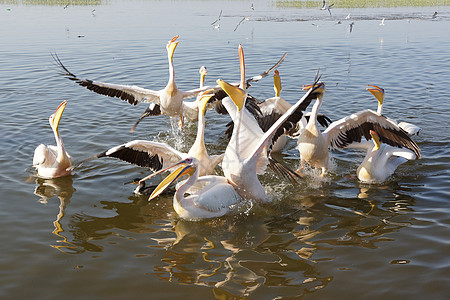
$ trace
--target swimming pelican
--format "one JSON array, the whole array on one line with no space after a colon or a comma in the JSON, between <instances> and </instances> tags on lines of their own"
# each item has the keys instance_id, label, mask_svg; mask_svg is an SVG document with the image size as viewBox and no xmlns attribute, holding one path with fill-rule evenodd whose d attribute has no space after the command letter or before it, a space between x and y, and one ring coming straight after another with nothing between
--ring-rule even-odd
<instances>
[{"instance_id":1,"label":"swimming pelican","mask_svg":"<svg viewBox=\"0 0 450 300\"><path fill-rule=\"evenodd\" d=\"M366 148L367 153L363 161L357 170L358 179L363 182L374 183L380 183L386 180L389 176L393 174L397 167L408 160L412 160L416 159L416 155L408 149L403 149L390 146L381 142L380 136L374 131L370 129L370 133L373 143L369 141L365 143L359 143L358 146L352 148Z\"/></svg>"},{"instance_id":2,"label":"swimming pelican","mask_svg":"<svg viewBox=\"0 0 450 300\"><path fill-rule=\"evenodd\" d=\"M245 199L260 202L268 202L269 199L265 193L264 189L258 179L257 174L262 174L269 162L268 157L272 143L287 130L291 129L299 120L302 116L302 112L316 95L312 93L318 88L315 87L309 91L294 105L284 114L264 133L261 129L253 116L245 109L243 109L247 94L243 78L245 78L245 66L243 49L239 44L239 53L241 76L241 83L239 88L220 79L217 82L229 96L222 101L233 120L234 124L233 132L228 145L225 151L225 155L222 163L222 167L225 176L228 180L235 188L238 193Z\"/></svg>"},{"instance_id":3,"label":"swimming pelican","mask_svg":"<svg viewBox=\"0 0 450 300\"><path fill-rule=\"evenodd\" d=\"M57 145L55 146L52 145L48 146L41 144L34 150L33 165L37 170L39 176L45 178L53 178L65 176L71 174L71 170L66 170L72 166L72 158L66 151L61 137L58 130L60 120L66 105L68 101L63 101L58 107L54 114L50 115L49 122L54 134Z\"/></svg>"},{"instance_id":4,"label":"swimming pelican","mask_svg":"<svg viewBox=\"0 0 450 300\"><path fill-rule=\"evenodd\" d=\"M212 174L215 174L215 167L223 160L223 155L208 155L204 142L205 119L204 115L209 98L214 94L208 93L212 90L208 90L196 96L200 106L199 117L196 140L188 153L183 153L173 148L165 143L143 140L134 140L129 142L109 149L85 160L78 164L77 167L90 160L103 157L113 157L143 167L147 167L155 171L166 168L171 165L187 157L195 157L200 163L198 167L200 176Z\"/></svg>"},{"instance_id":5,"label":"swimming pelican","mask_svg":"<svg viewBox=\"0 0 450 300\"><path fill-rule=\"evenodd\" d=\"M378 102L377 113L382 114L383 112L384 96L385 92L384 89L374 85L366 85L369 87L365 88L376 98ZM401 122L397 125L405 131L410 135L418 135L421 129L420 127L408 122Z\"/></svg>"},{"instance_id":6,"label":"swimming pelican","mask_svg":"<svg viewBox=\"0 0 450 300\"><path fill-rule=\"evenodd\" d=\"M161 112L160 105L156 104L152 102L138 119L133 126L130 131L132 133L140 122L143 119L150 116L156 116L161 115ZM184 106L185 104L188 108L185 109L186 113L188 116L190 121L197 121L197 117L192 116L198 114L198 105L197 101L191 102L184 101ZM199 70L200 76L200 88L204 88L204 84L206 73L207 75L207 70L205 66L201 66Z\"/></svg>"},{"instance_id":7,"label":"swimming pelican","mask_svg":"<svg viewBox=\"0 0 450 300\"><path fill-rule=\"evenodd\" d=\"M231 184L227 180L225 177L212 175L206 176L199 176L199 167L201 164L195 157L188 157L168 168L180 166L160 183L155 189L151 195L149 201L161 194L168 186L185 175L190 177L178 185L173 200L173 206L175 211L181 218L191 220L220 217L230 212L242 199ZM190 195L185 196L186 192ZM198 187L193 189L194 185ZM152 176L157 173L149 175Z\"/></svg>"},{"instance_id":8,"label":"swimming pelican","mask_svg":"<svg viewBox=\"0 0 450 300\"><path fill-rule=\"evenodd\" d=\"M374 130L382 136L382 142L389 144L396 147L406 147L415 153L418 158L420 158L420 150L418 146L396 123L377 113L371 110L364 110L331 123L327 129L322 133L318 128L317 119L317 113L322 104L322 101L325 90L325 86L323 83L315 103L312 108L311 117L305 129L298 137L298 149L300 153L301 165L297 171L301 171L305 166L306 162L313 167L322 169L322 176L324 176L328 167L329 153L328 147L344 149L353 143L360 143L363 136L367 140L371 139L369 130ZM308 90L312 86L306 85L304 89Z\"/></svg>"},{"instance_id":9,"label":"swimming pelican","mask_svg":"<svg viewBox=\"0 0 450 300\"><path fill-rule=\"evenodd\" d=\"M65 75L70 79L92 91L100 94L119 98L128 102L133 105L137 105L141 102L152 102L159 107L160 113L168 115L170 117L180 117L179 125L183 125L184 110L189 110L183 103L183 98L193 97L206 88L199 88L186 91L179 90L175 82L175 74L173 62L173 58L174 52L179 42L177 41L178 35L168 42L166 47L168 56L169 70L169 79L166 87L160 90L153 90L142 88L138 86L122 85L113 84L79 78L68 70L61 62L57 55L53 56L58 65L65 71Z\"/></svg>"}]
</instances>

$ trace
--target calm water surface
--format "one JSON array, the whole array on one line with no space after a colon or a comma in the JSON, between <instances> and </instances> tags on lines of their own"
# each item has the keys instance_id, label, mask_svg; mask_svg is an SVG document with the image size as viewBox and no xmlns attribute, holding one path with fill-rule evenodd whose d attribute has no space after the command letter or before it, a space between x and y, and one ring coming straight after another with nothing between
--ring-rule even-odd
<instances>
[{"instance_id":1,"label":"calm water surface","mask_svg":"<svg viewBox=\"0 0 450 300\"><path fill-rule=\"evenodd\" d=\"M31 6L6 4L2 0L0 8L0 90L2 125L0 140L0 239L0 299L46 298L174 299L178 297L208 299L350 299L448 299L450 295L450 186L450 163L448 115L450 111L450 11L448 7L357 10L332 9L333 17L321 10L278 9L270 2L254 2L255 10L250 9L250 1L109 1L96 6ZM165 44L178 33L180 37L174 60L178 86L184 90L198 86L200 65L208 66L207 84L213 84L217 78L234 81L238 78L237 45L241 43L245 51L248 75L258 74L276 61L286 51L289 55L279 68L284 87L281 95L292 104L302 96L301 85L311 83L319 67L328 89L321 111L335 120L359 110L376 107L376 100L364 89L368 83L386 88L385 114L393 119L413 122L424 129L416 139L424 158L401 165L393 177L379 186L358 183L354 172L364 155L353 151L333 151L330 175L321 180L313 170L298 186L283 182L270 173L260 178L273 202L265 207L255 205L242 214L201 222L181 221L173 211L171 196L152 202L133 194L133 186L122 184L132 178L146 175L149 171L112 159L102 159L86 164L72 176L53 180L38 179L31 165L34 148L40 143L55 144L47 119L63 99L69 100L60 125L60 131L68 151L77 161L114 146L136 138L164 141L182 150L190 148L197 125L188 125L181 134L172 131L168 118L158 117L145 119L131 135L129 130L146 105L133 107L119 100L95 94L65 79L53 63L50 53L55 51L71 71L83 77L114 83L134 84L155 89L164 87L168 77ZM220 153L227 145L222 133L228 118L208 111L206 141L210 153ZM250 93L263 100L274 95L270 76L253 86ZM298 154L291 140L281 156L294 169L298 163ZM210 25L223 9L219 30ZM234 31L239 21L246 16L251 17ZM435 20L430 17L436 9L439 13ZM354 22L353 31L349 32L349 22ZM386 26L378 26L384 17Z\"/></svg>"}]
</instances>

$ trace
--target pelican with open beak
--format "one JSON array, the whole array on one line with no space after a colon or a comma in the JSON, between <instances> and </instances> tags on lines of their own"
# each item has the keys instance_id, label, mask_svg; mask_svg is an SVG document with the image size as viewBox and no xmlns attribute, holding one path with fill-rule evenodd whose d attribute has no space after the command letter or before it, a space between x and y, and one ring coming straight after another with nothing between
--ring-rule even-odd
<instances>
[{"instance_id":1,"label":"pelican with open beak","mask_svg":"<svg viewBox=\"0 0 450 300\"><path fill-rule=\"evenodd\" d=\"M199 161L195 158L189 157L165 169L178 168L169 175L158 185L150 196L149 200L153 199L159 195L176 181L187 175L188 179L177 185L177 189L174 195L173 202L174 209L181 218L191 220L196 220L219 217L225 215L234 210L236 206L242 199L231 184L229 184L226 178L222 176L209 175L199 177ZM165 170L161 170L141 180L145 180Z\"/></svg>"},{"instance_id":2,"label":"pelican with open beak","mask_svg":"<svg viewBox=\"0 0 450 300\"><path fill-rule=\"evenodd\" d=\"M66 176L71 174L72 158L66 151L61 137L58 130L60 121L67 102L68 101L63 101L58 107L54 114L49 117L49 122L54 134L57 146L50 145L48 146L41 144L34 150L33 167L37 168L38 176L44 178L54 178Z\"/></svg>"}]
</instances>

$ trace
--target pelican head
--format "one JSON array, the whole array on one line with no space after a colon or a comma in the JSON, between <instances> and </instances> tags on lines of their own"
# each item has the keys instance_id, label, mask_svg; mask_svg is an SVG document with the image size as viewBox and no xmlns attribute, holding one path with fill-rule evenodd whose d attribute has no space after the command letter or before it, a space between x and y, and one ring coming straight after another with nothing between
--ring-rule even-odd
<instances>
[{"instance_id":1,"label":"pelican head","mask_svg":"<svg viewBox=\"0 0 450 300\"><path fill-rule=\"evenodd\" d=\"M201 66L199 70L200 76L200 86L201 88L204 87L205 78L207 73L207 68L205 66Z\"/></svg>"},{"instance_id":2,"label":"pelican head","mask_svg":"<svg viewBox=\"0 0 450 300\"><path fill-rule=\"evenodd\" d=\"M276 69L274 72L273 79L274 77L274 83L275 97L280 97L281 89L282 91L281 80L278 69L277 71Z\"/></svg>"},{"instance_id":3,"label":"pelican head","mask_svg":"<svg viewBox=\"0 0 450 300\"><path fill-rule=\"evenodd\" d=\"M381 145L380 137L375 131L371 130L370 129L370 134L372 138L375 145L375 150L379 150Z\"/></svg>"},{"instance_id":4,"label":"pelican head","mask_svg":"<svg viewBox=\"0 0 450 300\"><path fill-rule=\"evenodd\" d=\"M323 98L323 96L325 92L325 84L322 82L320 81L316 83L314 87L315 87L315 90L312 92L316 94L316 98L319 99ZM311 84L307 84L309 85L303 85L302 89L305 91L307 91L311 89L313 85Z\"/></svg>"},{"instance_id":5,"label":"pelican head","mask_svg":"<svg viewBox=\"0 0 450 300\"><path fill-rule=\"evenodd\" d=\"M173 55L176 48L179 42L175 40L177 40L179 36L180 35L176 35L173 39L168 42L166 47L168 52L170 59L173 59Z\"/></svg>"},{"instance_id":6,"label":"pelican head","mask_svg":"<svg viewBox=\"0 0 450 300\"><path fill-rule=\"evenodd\" d=\"M55 112L55 113L52 114L49 119L49 122L52 128L55 132L57 134L59 134L58 129L59 123L66 105L67 103L67 101L63 101L58 107Z\"/></svg>"},{"instance_id":7,"label":"pelican head","mask_svg":"<svg viewBox=\"0 0 450 300\"><path fill-rule=\"evenodd\" d=\"M212 96L214 96L215 95L211 92L214 92L214 89L209 89L199 94L197 98L198 99L198 103L199 109L202 115L204 115L207 107L208 102Z\"/></svg>"},{"instance_id":8,"label":"pelican head","mask_svg":"<svg viewBox=\"0 0 450 300\"><path fill-rule=\"evenodd\" d=\"M199 70L199 72L203 78L206 76L207 72L207 68L205 66L201 66Z\"/></svg>"},{"instance_id":9,"label":"pelican head","mask_svg":"<svg viewBox=\"0 0 450 300\"><path fill-rule=\"evenodd\" d=\"M384 89L374 85L367 85L368 87L366 88L371 94L375 96L379 103L379 105L381 105L383 104L384 96Z\"/></svg>"},{"instance_id":10,"label":"pelican head","mask_svg":"<svg viewBox=\"0 0 450 300\"><path fill-rule=\"evenodd\" d=\"M193 158L187 158L175 164L168 168L179 166L177 169L170 174L157 186L149 197L149 201L160 195L164 190L174 182L185 175L192 176L196 170L196 165Z\"/></svg>"},{"instance_id":11,"label":"pelican head","mask_svg":"<svg viewBox=\"0 0 450 300\"><path fill-rule=\"evenodd\" d=\"M233 85L230 84L220 79L218 81L217 79L217 84L224 90L234 103L237 107L239 112L241 110L245 103L246 96L246 92L242 89Z\"/></svg>"}]
</instances>

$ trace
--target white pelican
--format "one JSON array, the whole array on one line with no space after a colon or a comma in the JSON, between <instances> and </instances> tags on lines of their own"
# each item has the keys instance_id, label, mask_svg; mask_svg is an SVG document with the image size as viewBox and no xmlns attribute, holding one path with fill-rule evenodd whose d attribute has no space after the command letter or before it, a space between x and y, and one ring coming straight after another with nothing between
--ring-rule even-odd
<instances>
[{"instance_id":1,"label":"white pelican","mask_svg":"<svg viewBox=\"0 0 450 300\"><path fill-rule=\"evenodd\" d=\"M377 99L378 103L377 112L381 115L383 112L384 96L385 92L384 89L374 85L366 85L369 87L365 88ZM421 129L420 127L410 123L406 122L401 122L397 125L405 131L410 135L418 135Z\"/></svg>"},{"instance_id":2,"label":"white pelican","mask_svg":"<svg viewBox=\"0 0 450 300\"><path fill-rule=\"evenodd\" d=\"M63 69L64 73L69 79L94 92L107 96L119 98L128 102L133 105L137 105L141 102L152 102L142 116L151 116L165 114L171 117L179 117L179 125L182 126L184 117L191 122L197 121L197 113L198 109L196 105L183 101L184 98L192 97L205 90L212 87L205 87L184 91L179 90L175 83L175 73L173 63L173 55L178 43L176 35L167 45L167 49L169 66L169 79L165 88L157 91L143 88L136 86L113 84L79 78L65 67L57 55L52 55L57 64ZM256 82L268 75L268 73L274 69L285 59L286 52L281 59L272 67L268 70L247 80L247 86L252 82ZM214 87L217 92L220 87ZM136 124L132 129L133 131Z\"/></svg>"},{"instance_id":3,"label":"white pelican","mask_svg":"<svg viewBox=\"0 0 450 300\"><path fill-rule=\"evenodd\" d=\"M54 114L50 115L49 122L54 134L57 145L55 146L52 145L48 146L41 144L34 150L33 165L37 170L39 176L43 178L53 178L65 176L71 174L72 158L66 151L61 137L58 130L59 123L67 102L68 101L63 101L58 107Z\"/></svg>"},{"instance_id":4,"label":"white pelican","mask_svg":"<svg viewBox=\"0 0 450 300\"><path fill-rule=\"evenodd\" d=\"M393 174L397 167L408 160L412 160L416 159L416 155L411 151L407 149L403 149L387 145L381 142L380 137L375 131L370 130L370 134L373 142L368 141L364 143L359 143L357 148L366 148L367 153L363 161L357 170L358 179L363 182L374 183L380 183L386 180L389 176Z\"/></svg>"},{"instance_id":5,"label":"white pelican","mask_svg":"<svg viewBox=\"0 0 450 300\"><path fill-rule=\"evenodd\" d=\"M133 126L130 131L132 133L140 122L143 119L150 116L156 116L161 115L161 110L159 105L152 102L138 119ZM198 104L196 101L190 102L185 101L183 102L187 107L185 113L190 121L197 121L198 108ZM204 84L206 73L207 75L207 70L205 66L201 66L199 70L200 76L200 88L204 88Z\"/></svg>"},{"instance_id":6,"label":"white pelican","mask_svg":"<svg viewBox=\"0 0 450 300\"><path fill-rule=\"evenodd\" d=\"M195 157L200 163L198 167L200 176L211 174L215 174L215 167L223 160L223 155L215 155L209 156L204 143L204 138L205 120L204 115L209 98L214 94L208 94L209 90L201 93L196 97L200 105L198 126L196 140L188 153L183 153L173 148L165 143L143 140L134 140L129 142L109 149L91 157L81 162L78 166L93 159L103 157L113 157L143 167L147 167L155 171L166 168L171 165L187 157Z\"/></svg>"},{"instance_id":7,"label":"white pelican","mask_svg":"<svg viewBox=\"0 0 450 300\"><path fill-rule=\"evenodd\" d=\"M306 162L313 167L322 169L322 177L328 168L329 152L328 148L345 148L354 143L360 143L363 136L368 140L371 138L369 131L374 130L382 136L382 141L396 147L405 147L411 150L420 158L420 150L418 146L396 123L377 113L371 110L361 111L331 123L323 133L319 131L317 120L317 113L322 104L322 101L326 86L322 83L317 99L312 109L311 116L305 129L298 137L298 149L300 153L301 165L298 171L301 171L305 166ZM306 85L304 89L308 90L312 86Z\"/></svg>"},{"instance_id":8,"label":"white pelican","mask_svg":"<svg viewBox=\"0 0 450 300\"><path fill-rule=\"evenodd\" d=\"M316 95L312 93L316 88L310 90L294 105L273 124L266 133L262 131L255 119L246 109L243 109L247 94L245 87L243 88L237 87L219 79L217 82L230 97L223 99L223 103L233 120L234 124L233 132L228 145L225 151L225 155L222 163L222 167L225 176L228 180L235 188L238 193L245 199L260 202L268 202L269 200L261 184L258 179L257 174L262 174L268 163L268 151L274 140L293 127L299 120L302 116L302 112L310 102ZM241 87L245 86L244 82L245 74L245 66L243 49L239 44L239 54L241 69ZM295 120L290 119L292 116Z\"/></svg>"},{"instance_id":9,"label":"white pelican","mask_svg":"<svg viewBox=\"0 0 450 300\"><path fill-rule=\"evenodd\" d=\"M170 117L179 117L181 126L183 122L184 110L187 109L183 103L183 98L193 97L206 88L199 88L186 91L179 90L175 82L175 74L173 62L173 55L178 43L177 39L178 35L168 42L166 47L168 56L169 70L169 79L166 87L160 90L153 90L142 88L138 86L122 85L106 83L79 78L68 70L62 63L59 58L55 54L54 59L65 72L65 76L88 89L100 94L119 98L128 102L133 105L137 105L141 102L152 102L159 107L160 113L168 115Z\"/></svg>"},{"instance_id":10,"label":"white pelican","mask_svg":"<svg viewBox=\"0 0 450 300\"><path fill-rule=\"evenodd\" d=\"M149 201L162 193L171 184L185 175L190 177L178 185L173 200L173 206L175 211L181 218L191 220L220 217L230 212L242 199L231 184L230 185L225 177L212 175L199 177L199 167L201 163L193 157L189 157L168 168L180 166L160 183L155 189L151 195ZM154 176L157 172L144 179ZM190 195L185 196L186 192Z\"/></svg>"}]
</instances>

